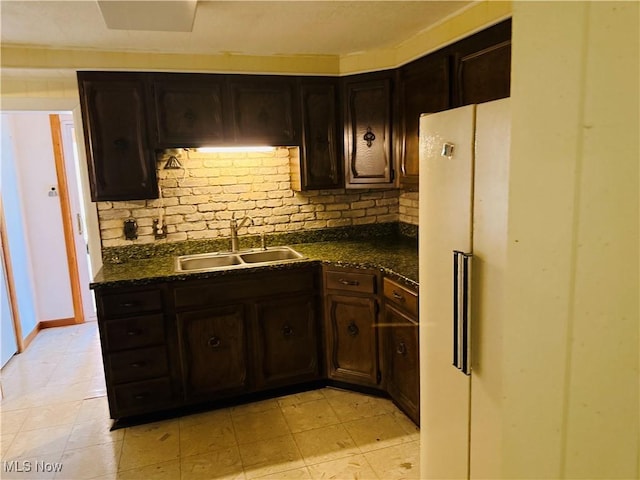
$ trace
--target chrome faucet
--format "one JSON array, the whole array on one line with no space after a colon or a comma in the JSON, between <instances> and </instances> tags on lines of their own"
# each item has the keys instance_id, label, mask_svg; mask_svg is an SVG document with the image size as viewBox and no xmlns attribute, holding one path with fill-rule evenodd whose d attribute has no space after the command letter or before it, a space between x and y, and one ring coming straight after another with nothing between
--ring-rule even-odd
<instances>
[{"instance_id":1,"label":"chrome faucet","mask_svg":"<svg viewBox=\"0 0 640 480\"><path fill-rule=\"evenodd\" d=\"M253 222L253 219L251 217L247 216L244 217L239 221L235 219L235 213L230 221L231 237L231 252L237 252L239 248L238 230L244 226L246 222Z\"/></svg>"}]
</instances>

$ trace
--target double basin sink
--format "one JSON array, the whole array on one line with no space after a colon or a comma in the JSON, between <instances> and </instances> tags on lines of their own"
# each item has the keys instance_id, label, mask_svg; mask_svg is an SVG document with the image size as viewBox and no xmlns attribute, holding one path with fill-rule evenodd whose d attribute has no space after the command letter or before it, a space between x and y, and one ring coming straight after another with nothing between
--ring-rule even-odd
<instances>
[{"instance_id":1,"label":"double basin sink","mask_svg":"<svg viewBox=\"0 0 640 480\"><path fill-rule=\"evenodd\" d=\"M177 272L193 272L222 270L289 262L305 258L303 255L289 247L271 247L264 249L255 249L236 252L221 252L187 255L176 257L175 267Z\"/></svg>"}]
</instances>

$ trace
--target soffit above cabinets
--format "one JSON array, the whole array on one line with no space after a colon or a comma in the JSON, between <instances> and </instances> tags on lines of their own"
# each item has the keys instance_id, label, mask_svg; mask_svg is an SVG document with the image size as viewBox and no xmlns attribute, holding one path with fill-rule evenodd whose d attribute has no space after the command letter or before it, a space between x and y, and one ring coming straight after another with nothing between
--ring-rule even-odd
<instances>
[{"instance_id":1,"label":"soffit above cabinets","mask_svg":"<svg viewBox=\"0 0 640 480\"><path fill-rule=\"evenodd\" d=\"M17 45L61 49L89 49L93 50L190 54L285 55L333 55L340 56L396 46L419 32L476 3L472 1L176 1L53 1L5 0L0 3L2 11L0 37L3 46ZM179 8L178 13L170 13L175 6Z\"/></svg>"}]
</instances>

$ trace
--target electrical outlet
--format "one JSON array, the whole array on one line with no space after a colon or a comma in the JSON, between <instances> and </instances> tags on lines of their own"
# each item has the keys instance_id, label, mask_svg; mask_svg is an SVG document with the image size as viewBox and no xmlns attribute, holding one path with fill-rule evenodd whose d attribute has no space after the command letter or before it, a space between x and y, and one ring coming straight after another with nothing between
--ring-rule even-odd
<instances>
[{"instance_id":1,"label":"electrical outlet","mask_svg":"<svg viewBox=\"0 0 640 480\"><path fill-rule=\"evenodd\" d=\"M154 235L155 239L161 239L166 238L167 234L167 228L166 224L162 224L161 228L160 226L159 228L159 220L154 218L153 223L153 227Z\"/></svg>"}]
</instances>

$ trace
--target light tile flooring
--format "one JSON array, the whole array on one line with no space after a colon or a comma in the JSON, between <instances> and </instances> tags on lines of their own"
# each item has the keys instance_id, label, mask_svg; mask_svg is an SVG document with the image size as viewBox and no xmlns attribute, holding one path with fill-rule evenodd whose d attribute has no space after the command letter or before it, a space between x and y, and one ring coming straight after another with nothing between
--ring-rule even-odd
<instances>
[{"instance_id":1,"label":"light tile flooring","mask_svg":"<svg viewBox=\"0 0 640 480\"><path fill-rule=\"evenodd\" d=\"M1 379L4 396L0 405L2 462L0 466L0 478L35 479L254 479L418 479L419 431L389 400L327 388L194 415L111 431L96 324L92 322L81 325L44 330L36 338L26 352L11 359L2 371Z\"/></svg>"}]
</instances>

